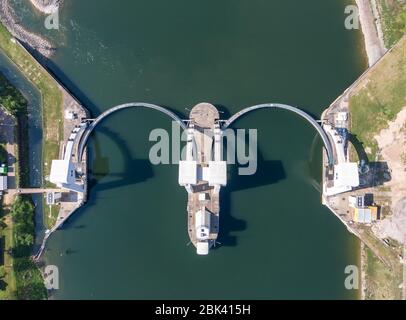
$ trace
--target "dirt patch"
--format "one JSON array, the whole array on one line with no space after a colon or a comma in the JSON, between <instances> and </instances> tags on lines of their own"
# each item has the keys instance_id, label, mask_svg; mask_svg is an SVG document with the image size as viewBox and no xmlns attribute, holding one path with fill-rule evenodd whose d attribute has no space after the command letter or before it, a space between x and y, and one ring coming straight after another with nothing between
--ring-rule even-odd
<instances>
[{"instance_id":1,"label":"dirt patch","mask_svg":"<svg viewBox=\"0 0 406 320\"><path fill-rule=\"evenodd\" d=\"M404 231L406 227L406 168L404 156L406 147L406 134L405 130L406 122L406 106L398 114L395 120L389 123L388 129L381 130L380 134L375 137L379 147L383 161L386 161L391 171L392 179L384 185L391 188L391 210L393 215L377 223L373 228L374 233L381 238L390 237L406 245L406 235Z\"/></svg>"}]
</instances>

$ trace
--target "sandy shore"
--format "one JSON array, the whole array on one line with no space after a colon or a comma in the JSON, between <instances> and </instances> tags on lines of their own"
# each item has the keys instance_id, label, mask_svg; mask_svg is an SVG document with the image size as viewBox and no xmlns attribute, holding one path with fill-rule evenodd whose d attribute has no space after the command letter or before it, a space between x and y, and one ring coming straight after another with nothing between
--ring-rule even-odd
<instances>
[{"instance_id":1,"label":"sandy shore","mask_svg":"<svg viewBox=\"0 0 406 320\"><path fill-rule=\"evenodd\" d=\"M31 3L36 9L45 14L50 14L56 11L61 4L62 6L62 0L30 0Z\"/></svg>"},{"instance_id":2,"label":"sandy shore","mask_svg":"<svg viewBox=\"0 0 406 320\"><path fill-rule=\"evenodd\" d=\"M369 66L371 66L377 62L384 54L387 50L384 45L383 36L380 25L380 19L376 5L375 1L370 2L369 0L355 0L359 10L360 23L364 37L365 43L365 47L368 58Z\"/></svg>"},{"instance_id":3,"label":"sandy shore","mask_svg":"<svg viewBox=\"0 0 406 320\"><path fill-rule=\"evenodd\" d=\"M381 238L390 237L406 245L406 236L404 230L406 230L406 175L404 158L406 155L406 126L406 102L404 107L398 114L395 120L389 123L388 128L382 130L375 138L377 142L383 158L387 163L392 173L392 179L386 185L391 188L391 210L393 215L385 219L378 222L373 228L374 233Z\"/></svg>"}]
</instances>

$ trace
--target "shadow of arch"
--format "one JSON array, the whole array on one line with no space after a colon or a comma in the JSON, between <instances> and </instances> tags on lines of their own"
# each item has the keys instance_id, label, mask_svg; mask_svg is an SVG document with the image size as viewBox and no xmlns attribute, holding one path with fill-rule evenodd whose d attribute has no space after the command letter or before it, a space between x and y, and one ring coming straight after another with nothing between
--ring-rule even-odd
<instances>
[{"instance_id":1,"label":"shadow of arch","mask_svg":"<svg viewBox=\"0 0 406 320\"><path fill-rule=\"evenodd\" d=\"M96 185L97 181L106 176L115 176L122 179L99 184L98 190L106 190L134 184L146 181L154 176L152 165L148 159L137 159L133 157L126 141L110 129L103 127L96 132L103 134L115 142L124 160L124 170L121 172L110 172L109 168L108 159L98 156L97 154L101 155L100 145L95 139L95 153L98 160L102 162L102 167L97 168L94 170L88 173L94 176L89 182L89 187L91 190L93 186Z\"/></svg>"},{"instance_id":2,"label":"shadow of arch","mask_svg":"<svg viewBox=\"0 0 406 320\"><path fill-rule=\"evenodd\" d=\"M363 144L357 137L358 136L350 133L349 134L349 141L353 146L358 156L359 160L360 161L364 160L367 164L370 161L366 152L365 151Z\"/></svg>"},{"instance_id":3,"label":"shadow of arch","mask_svg":"<svg viewBox=\"0 0 406 320\"><path fill-rule=\"evenodd\" d=\"M257 171L252 175L239 175L238 169L238 164L228 165L228 182L226 187L221 190L220 224L220 230L218 238L219 246L213 248L215 249L224 246L236 246L238 243L238 236L234 233L246 230L248 226L246 220L239 218L235 218L232 212L231 199L233 192L274 184L286 179L286 173L282 161L278 160L268 160L264 159L262 151L258 148L257 155ZM248 132L246 132L245 140L247 145L249 138Z\"/></svg>"}]
</instances>

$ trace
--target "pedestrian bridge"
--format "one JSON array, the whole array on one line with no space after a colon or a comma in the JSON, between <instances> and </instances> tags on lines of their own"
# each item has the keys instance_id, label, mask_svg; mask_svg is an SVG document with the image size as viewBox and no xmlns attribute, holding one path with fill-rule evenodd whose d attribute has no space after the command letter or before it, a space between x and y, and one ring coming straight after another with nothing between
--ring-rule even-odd
<instances>
[{"instance_id":1,"label":"pedestrian bridge","mask_svg":"<svg viewBox=\"0 0 406 320\"><path fill-rule=\"evenodd\" d=\"M298 108L288 105L276 103L270 103L266 104L260 104L245 108L240 111L227 120L222 127L223 130L227 129L228 127L241 117L246 114L250 112L262 109L280 109L289 111L294 113L300 116L310 123L317 131L322 139L327 152L328 159L329 161L329 165L333 165L334 163L333 147L325 131L322 127L314 118L304 111Z\"/></svg>"},{"instance_id":2,"label":"pedestrian bridge","mask_svg":"<svg viewBox=\"0 0 406 320\"><path fill-rule=\"evenodd\" d=\"M167 115L179 124L182 129L186 130L187 128L185 122L181 119L174 113L166 108L156 105L148 103L138 102L128 103L119 105L109 109L104 112L95 119L86 129L80 137L80 141L78 144L78 160L81 161L83 154L85 148L90 135L95 128L99 124L106 118L112 114L121 110L131 108L143 108L152 109L158 111Z\"/></svg>"},{"instance_id":3,"label":"pedestrian bridge","mask_svg":"<svg viewBox=\"0 0 406 320\"><path fill-rule=\"evenodd\" d=\"M322 139L327 153L328 161L331 167L334 163L334 157L332 144L322 126L310 115L301 109L286 104L270 103L265 104L260 104L245 108L240 111L224 122L222 128L220 129L225 130L241 117L250 112L262 109L280 109L292 112L302 117L314 127ZM106 118L116 112L130 108L146 108L155 110L165 114L178 123L182 129L186 130L187 128L186 121L182 120L173 112L163 107L149 103L137 102L129 103L119 105L107 110L91 122L89 126L85 128L82 134L78 134L79 141L77 145L78 147L77 153L79 163L82 159L83 153L86 147L89 138L94 129Z\"/></svg>"}]
</instances>

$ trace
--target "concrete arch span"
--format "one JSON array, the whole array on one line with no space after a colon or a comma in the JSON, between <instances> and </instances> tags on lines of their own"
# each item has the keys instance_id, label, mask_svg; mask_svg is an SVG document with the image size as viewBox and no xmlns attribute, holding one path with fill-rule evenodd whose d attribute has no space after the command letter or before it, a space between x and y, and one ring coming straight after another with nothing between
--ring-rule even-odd
<instances>
[{"instance_id":1,"label":"concrete arch span","mask_svg":"<svg viewBox=\"0 0 406 320\"><path fill-rule=\"evenodd\" d=\"M81 161L83 154L85 148L91 133L97 126L99 124L107 117L116 112L120 111L124 109L133 108L143 108L152 109L158 111L167 115L179 124L182 129L186 130L187 126L176 114L169 110L161 106L156 105L148 103L138 102L133 102L131 103L127 103L115 106L105 111L100 115L89 125L81 136L78 145L78 160Z\"/></svg>"},{"instance_id":2,"label":"concrete arch span","mask_svg":"<svg viewBox=\"0 0 406 320\"><path fill-rule=\"evenodd\" d=\"M298 108L288 105L276 103L269 103L265 104L261 104L248 107L243 109L235 114L224 123L222 127L223 130L227 129L231 124L244 115L250 112L261 109L281 109L290 111L300 116L309 122L318 132L322 139L327 153L329 164L331 167L334 163L334 157L332 144L323 128L321 126L314 118L304 111Z\"/></svg>"}]
</instances>

